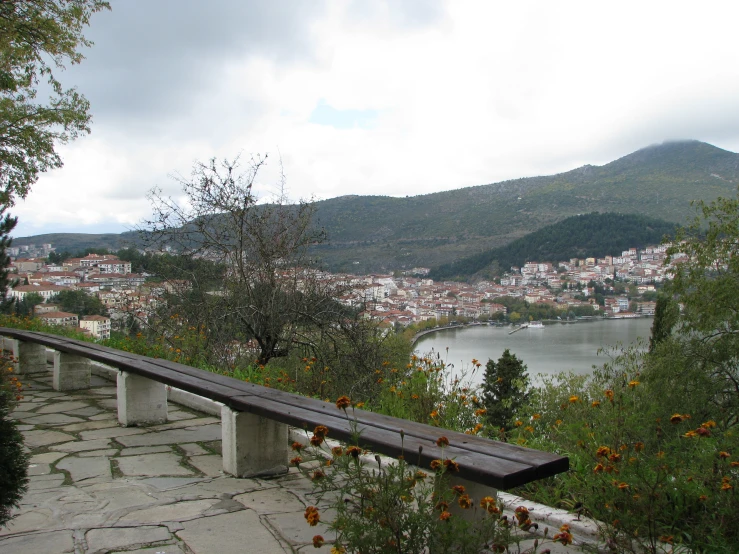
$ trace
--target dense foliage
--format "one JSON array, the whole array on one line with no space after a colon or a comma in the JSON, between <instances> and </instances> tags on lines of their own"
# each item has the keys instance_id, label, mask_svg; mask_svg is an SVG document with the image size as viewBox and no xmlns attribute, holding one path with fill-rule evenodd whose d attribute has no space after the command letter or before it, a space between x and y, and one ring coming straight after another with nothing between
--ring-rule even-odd
<instances>
[{"instance_id":1,"label":"dense foliage","mask_svg":"<svg viewBox=\"0 0 739 554\"><path fill-rule=\"evenodd\" d=\"M27 488L28 479L27 474L28 458L23 449L23 438L16 426L16 422L8 416L18 400L22 399L21 390L22 385L13 372L13 365L9 357L3 354L0 357L0 528L9 521L13 507L18 506L23 495Z\"/></svg>"},{"instance_id":2,"label":"dense foliage","mask_svg":"<svg viewBox=\"0 0 739 554\"><path fill-rule=\"evenodd\" d=\"M54 69L63 69L66 64L78 64L83 58L80 49L92 43L82 35L93 13L110 7L104 0L6 0L0 3L0 164L3 169L0 175L0 205L12 205L16 197L25 198L41 172L62 166L62 161L54 147L89 132L89 102L73 88L65 90L54 74ZM46 81L41 97L37 96L40 79Z\"/></svg>"},{"instance_id":3,"label":"dense foliage","mask_svg":"<svg viewBox=\"0 0 739 554\"><path fill-rule=\"evenodd\" d=\"M486 270L489 274L497 275L510 270L511 266L520 267L527 261L552 262L564 261L574 258L602 256L606 254L617 255L630 248L658 244L667 236L673 236L676 229L675 224L645 216L610 213L592 213L585 215L575 216L545 227L501 247L445 264L433 269L428 277L437 280L471 276Z\"/></svg>"},{"instance_id":4,"label":"dense foliage","mask_svg":"<svg viewBox=\"0 0 739 554\"><path fill-rule=\"evenodd\" d=\"M601 522L601 530L611 549L621 552L658 552L672 545L683 545L692 552L735 552L739 537L735 521L739 506L736 489L739 476L739 331L738 309L739 197L699 205L700 217L679 233L674 247L667 251L673 260L682 260L659 305L649 351L634 349L615 354L613 361L589 377L560 374L532 393L530 402L518 415L523 424L513 438L521 444L568 454L572 472L528 487L528 493L544 501L578 508Z\"/></svg>"}]
</instances>

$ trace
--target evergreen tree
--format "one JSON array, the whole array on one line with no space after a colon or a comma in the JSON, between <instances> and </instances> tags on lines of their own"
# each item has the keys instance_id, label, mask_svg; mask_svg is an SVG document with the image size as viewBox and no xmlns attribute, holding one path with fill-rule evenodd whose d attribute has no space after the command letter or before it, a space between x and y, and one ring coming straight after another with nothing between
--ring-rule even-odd
<instances>
[{"instance_id":1,"label":"evergreen tree","mask_svg":"<svg viewBox=\"0 0 739 554\"><path fill-rule=\"evenodd\" d=\"M527 372L527 367L517 356L506 349L496 363L490 358L486 365L483 386L483 403L487 411L486 416L489 424L495 429L507 428L518 410L526 400L528 395L529 378Z\"/></svg>"},{"instance_id":2,"label":"evergreen tree","mask_svg":"<svg viewBox=\"0 0 739 554\"><path fill-rule=\"evenodd\" d=\"M660 295L657 299L655 309L655 313L651 333L649 345L649 352L653 352L658 344L670 336L674 327L678 320L679 316L679 308L677 304L673 299L666 295Z\"/></svg>"},{"instance_id":3,"label":"evergreen tree","mask_svg":"<svg viewBox=\"0 0 739 554\"><path fill-rule=\"evenodd\" d=\"M17 429L15 420L8 418L18 396L17 378L12 375L12 365L9 358L0 351L0 527L10 519L11 508L18 505L27 487L28 479L27 475L28 457L23 451L23 437ZM15 226L18 219L4 214L5 210L0 208L0 304L4 312L12 307L12 301L7 300L7 290L12 284L8 269L10 261L7 250L11 243L9 235Z\"/></svg>"},{"instance_id":4,"label":"evergreen tree","mask_svg":"<svg viewBox=\"0 0 739 554\"><path fill-rule=\"evenodd\" d=\"M7 252L7 248L11 246L11 241L10 234L14 228L18 219L5 213L5 207L0 207L0 312L7 313L10 309L12 305L12 300L7 300L7 291L13 284L14 280L10 278L9 273L10 258Z\"/></svg>"}]
</instances>

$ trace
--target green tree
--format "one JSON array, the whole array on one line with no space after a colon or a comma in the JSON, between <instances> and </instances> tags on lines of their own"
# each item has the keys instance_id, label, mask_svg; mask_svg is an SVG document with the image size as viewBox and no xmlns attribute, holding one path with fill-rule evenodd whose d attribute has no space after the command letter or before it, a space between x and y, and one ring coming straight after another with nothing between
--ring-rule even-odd
<instances>
[{"instance_id":1,"label":"green tree","mask_svg":"<svg viewBox=\"0 0 739 554\"><path fill-rule=\"evenodd\" d=\"M685 345L690 356L711 378L716 387L714 401L724 409L729 424L739 424L739 191L735 198L720 198L710 203L698 202L699 214L690 225L680 230L673 245L667 251L667 262L673 265L673 281L665 288L683 308L675 328L680 341Z\"/></svg>"},{"instance_id":2,"label":"green tree","mask_svg":"<svg viewBox=\"0 0 739 554\"><path fill-rule=\"evenodd\" d=\"M22 300L16 302L15 309L16 313L22 316L33 316L35 306L44 302L43 297L37 293L27 293Z\"/></svg>"},{"instance_id":3,"label":"green tree","mask_svg":"<svg viewBox=\"0 0 739 554\"><path fill-rule=\"evenodd\" d=\"M12 304L12 300L7 299L7 291L12 285L14 280L10 278L9 272L10 258L7 252L7 248L10 247L12 240L9 235L15 227L18 219L5 213L5 208L0 205L0 312L6 312L11 309Z\"/></svg>"},{"instance_id":4,"label":"green tree","mask_svg":"<svg viewBox=\"0 0 739 554\"><path fill-rule=\"evenodd\" d=\"M68 290L70 291L62 291L50 299L50 303L59 304L62 310L68 312L80 315L105 315L105 307L99 298L82 291Z\"/></svg>"},{"instance_id":5,"label":"green tree","mask_svg":"<svg viewBox=\"0 0 739 554\"><path fill-rule=\"evenodd\" d=\"M16 197L24 198L42 171L62 167L62 161L55 149L56 144L64 143L88 132L90 123L89 102L73 88L65 89L54 73L55 69L62 70L66 64L78 64L83 58L79 48L90 46L91 42L83 37L83 29L88 25L92 14L109 7L108 2L100 0L3 0L0 4L0 167L0 205L6 206L13 205ZM39 97L38 90L40 80L45 81L45 92Z\"/></svg>"},{"instance_id":6,"label":"green tree","mask_svg":"<svg viewBox=\"0 0 739 554\"><path fill-rule=\"evenodd\" d=\"M652 325L649 346L649 351L653 352L659 343L670 337L679 317L679 306L673 299L664 294L657 297L655 308L654 320Z\"/></svg>"},{"instance_id":7,"label":"green tree","mask_svg":"<svg viewBox=\"0 0 739 554\"><path fill-rule=\"evenodd\" d=\"M490 358L486 365L483 384L483 404L487 411L486 416L489 423L494 429L509 428L510 424L520 407L526 402L528 395L529 378L527 372L527 367L517 356L506 349L496 363Z\"/></svg>"}]
</instances>

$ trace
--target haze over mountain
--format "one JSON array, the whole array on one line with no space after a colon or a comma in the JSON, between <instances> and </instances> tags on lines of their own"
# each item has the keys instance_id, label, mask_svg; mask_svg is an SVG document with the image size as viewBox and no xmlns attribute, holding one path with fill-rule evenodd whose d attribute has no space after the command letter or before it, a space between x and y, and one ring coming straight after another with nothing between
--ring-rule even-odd
<instances>
[{"instance_id":1,"label":"haze over mountain","mask_svg":"<svg viewBox=\"0 0 739 554\"><path fill-rule=\"evenodd\" d=\"M329 243L315 247L315 254L327 269L360 273L425 266L436 266L504 245L515 239L573 215L595 212L608 212L641 214L683 224L694 214L691 200L712 200L719 196L734 196L739 182L739 155L699 141L675 141L647 147L602 166L587 165L558 175L519 179L431 194L404 198L380 196L346 196L317 202L317 222L328 231ZM40 235L16 239L14 245L51 242L58 250L79 250L89 246L117 248L135 240L134 232L120 235L91 235L69 234Z\"/></svg>"}]
</instances>

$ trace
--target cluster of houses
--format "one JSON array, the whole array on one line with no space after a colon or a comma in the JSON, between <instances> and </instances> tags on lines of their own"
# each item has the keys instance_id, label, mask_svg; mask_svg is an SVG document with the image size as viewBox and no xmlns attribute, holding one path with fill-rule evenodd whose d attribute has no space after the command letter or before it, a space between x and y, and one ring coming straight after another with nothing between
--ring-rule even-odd
<instances>
[{"instance_id":1,"label":"cluster of houses","mask_svg":"<svg viewBox=\"0 0 739 554\"><path fill-rule=\"evenodd\" d=\"M48 263L44 258L17 258L11 261L10 269L21 284L10 289L8 295L21 301L29 294L39 295L43 302L34 307L34 314L50 324L74 327L99 339L109 338L112 325L111 318L122 317L139 305L148 307L152 301L151 295L140 292L147 278L143 275L131 273L131 263L120 259L116 256L91 254L82 258L70 258L59 264ZM88 294L98 296L109 311L111 317L96 315L82 315L61 311L49 301L62 291L81 290Z\"/></svg>"},{"instance_id":2,"label":"cluster of houses","mask_svg":"<svg viewBox=\"0 0 739 554\"><path fill-rule=\"evenodd\" d=\"M495 282L483 281L473 284L453 282L435 282L427 277L428 268L420 268L394 275L371 275L361 276L311 271L311 279L318 279L340 291L339 301L348 306L364 306L366 316L386 324L408 325L434 319L461 317L475 319L488 319L506 311L506 307L495 300L502 297L520 298L531 304L544 303L562 310L585 306L611 317L635 317L654 314L655 303L621 294L606 296L603 307L596 302L594 285L613 290L613 281L620 280L635 285L638 295L655 290L655 285L663 281L671 269L664 264L666 246L653 246L640 250L632 248L615 257L572 259L554 264L550 262L529 262L519 268L514 267ZM60 264L49 264L38 258L16 258L10 267L22 283L8 293L21 301L29 293L39 294L45 302L35 307L36 315L54 324L78 327L98 338L108 338L113 324L131 316L145 323L151 312L161 304L164 292L174 287L188 286L186 282L147 285L146 275L131 273L131 264L112 255L91 255L69 259ZM100 298L111 316L80 316L60 311L47 301L63 290L81 290Z\"/></svg>"}]
</instances>

